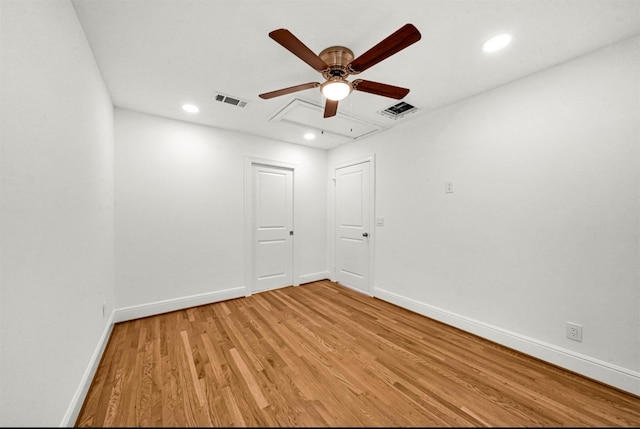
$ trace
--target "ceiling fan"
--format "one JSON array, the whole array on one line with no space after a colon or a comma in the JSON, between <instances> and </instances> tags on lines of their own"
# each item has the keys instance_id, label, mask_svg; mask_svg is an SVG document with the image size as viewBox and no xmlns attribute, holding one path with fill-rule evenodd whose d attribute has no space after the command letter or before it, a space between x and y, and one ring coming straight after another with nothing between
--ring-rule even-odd
<instances>
[{"instance_id":1,"label":"ceiling fan","mask_svg":"<svg viewBox=\"0 0 640 429\"><path fill-rule=\"evenodd\" d=\"M258 95L263 99L268 99L308 89L320 87L322 93L326 99L324 111L324 118L328 118L336 115L339 100L343 99L355 90L397 99L401 99L409 93L409 89L361 79L357 79L351 82L346 80L347 76L358 74L416 42L421 38L420 32L411 24L406 24L386 38L355 59L352 50L342 46L334 46L324 49L318 56L289 31L285 29L274 30L268 34L271 38L305 62L315 70L321 73L325 79L324 83L311 82L281 89Z\"/></svg>"}]
</instances>

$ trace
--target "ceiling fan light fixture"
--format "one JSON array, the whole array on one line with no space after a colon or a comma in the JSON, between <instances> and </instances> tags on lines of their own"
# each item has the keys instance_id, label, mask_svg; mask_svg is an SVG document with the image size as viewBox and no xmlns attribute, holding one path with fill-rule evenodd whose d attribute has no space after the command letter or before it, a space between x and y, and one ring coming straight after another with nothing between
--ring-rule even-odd
<instances>
[{"instance_id":1,"label":"ceiling fan light fixture","mask_svg":"<svg viewBox=\"0 0 640 429\"><path fill-rule=\"evenodd\" d=\"M345 98L351 93L352 89L352 84L340 77L336 77L328 80L321 85L321 92L326 98L330 100L337 101L341 100Z\"/></svg>"}]
</instances>

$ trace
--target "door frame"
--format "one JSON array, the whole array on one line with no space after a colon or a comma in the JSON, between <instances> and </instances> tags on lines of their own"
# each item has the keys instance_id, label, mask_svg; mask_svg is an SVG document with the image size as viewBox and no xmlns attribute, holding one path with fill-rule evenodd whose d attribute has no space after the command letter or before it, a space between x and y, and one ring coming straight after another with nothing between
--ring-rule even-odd
<instances>
[{"instance_id":1,"label":"door frame","mask_svg":"<svg viewBox=\"0 0 640 429\"><path fill-rule=\"evenodd\" d=\"M330 270L331 281L336 282L337 278L336 273L336 259L337 255L336 248L337 243L335 239L337 232L336 177L336 170L343 168L365 163L369 162L369 223L368 228L370 236L369 243L369 259L368 274L369 282L368 289L366 293L370 296L374 297L374 273L376 232L375 227L375 208L376 204L375 199L375 174L376 168L375 153L347 161L338 163L333 166L331 171L333 184L332 189L332 203L333 207L332 228L330 228L330 244L329 248L331 253L330 261L332 262L332 266ZM360 289L356 291L362 292Z\"/></svg>"},{"instance_id":2,"label":"door frame","mask_svg":"<svg viewBox=\"0 0 640 429\"><path fill-rule=\"evenodd\" d=\"M268 159L249 155L245 155L244 160L244 218L243 241L244 263L245 291L245 296L251 296L253 292L254 275L253 270L254 263L253 259L254 231L253 212L254 208L253 197L254 188L253 171L253 165L261 165L276 168L287 169L293 171L293 217L292 226L294 233L293 238L292 267L292 278L293 286L297 286L300 284L296 260L297 237L296 230L296 187L295 185L297 164L284 161Z\"/></svg>"}]
</instances>

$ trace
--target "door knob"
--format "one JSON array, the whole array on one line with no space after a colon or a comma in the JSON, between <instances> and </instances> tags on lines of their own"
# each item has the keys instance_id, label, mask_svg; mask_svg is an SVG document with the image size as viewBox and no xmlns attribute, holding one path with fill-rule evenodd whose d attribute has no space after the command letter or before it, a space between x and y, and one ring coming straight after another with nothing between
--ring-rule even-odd
<instances>
[{"instance_id":1,"label":"door knob","mask_svg":"<svg viewBox=\"0 0 640 429\"><path fill-rule=\"evenodd\" d=\"M368 237L370 235L366 232L365 232L361 235L364 237Z\"/></svg>"}]
</instances>

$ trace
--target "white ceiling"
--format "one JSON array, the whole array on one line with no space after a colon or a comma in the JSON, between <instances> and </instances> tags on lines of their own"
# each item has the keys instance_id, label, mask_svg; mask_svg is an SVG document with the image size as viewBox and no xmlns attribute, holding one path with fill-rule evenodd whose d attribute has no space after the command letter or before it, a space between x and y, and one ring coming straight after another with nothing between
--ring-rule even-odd
<instances>
[{"instance_id":1,"label":"white ceiling","mask_svg":"<svg viewBox=\"0 0 640 429\"><path fill-rule=\"evenodd\" d=\"M323 98L317 88L267 100L258 99L258 94L303 83L324 81L320 74L267 36L271 30L287 28L315 53L333 45L347 46L358 56L408 22L414 24L422 34L421 40L360 74L359 78L410 88L411 92L403 99L421 110L396 121L376 113L398 102L388 98L355 91L338 105L341 118L322 119L322 109L308 128L330 127L329 121L336 120L371 126L380 132L461 99L480 93L615 42L640 34L640 0L428 0L412 1L344 0L340 1L282 0L72 0L115 106L166 117L322 148L329 148L346 141L326 133L310 143L303 138L305 129L288 121L269 120L295 99L301 99L300 105L323 105ZM505 50L492 54L483 53L481 43L502 31L512 33L513 41ZM244 109L213 100L217 92L249 101ZM199 114L186 114L181 108L185 102L200 106Z\"/></svg>"}]
</instances>

